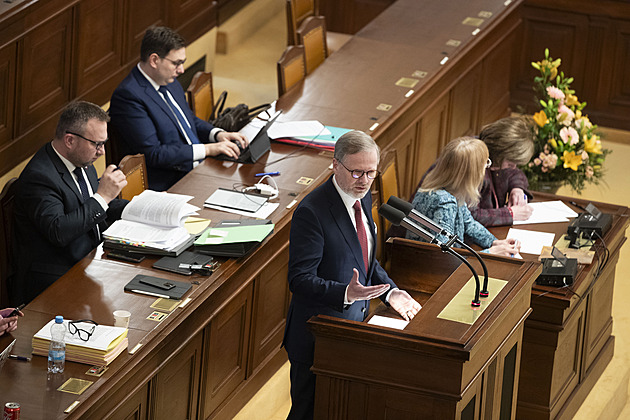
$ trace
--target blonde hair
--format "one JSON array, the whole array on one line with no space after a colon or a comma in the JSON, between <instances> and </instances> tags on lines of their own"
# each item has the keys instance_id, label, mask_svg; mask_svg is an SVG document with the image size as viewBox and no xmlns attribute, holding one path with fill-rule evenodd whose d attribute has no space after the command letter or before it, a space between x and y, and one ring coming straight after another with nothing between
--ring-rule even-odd
<instances>
[{"instance_id":1,"label":"blonde hair","mask_svg":"<svg viewBox=\"0 0 630 420\"><path fill-rule=\"evenodd\" d=\"M534 141L534 127L531 119L523 116L504 118L483 127L479 137L488 147L489 153L494 165L501 166L504 160L510 161L519 166L526 165L533 155L535 146Z\"/></svg>"},{"instance_id":2,"label":"blonde hair","mask_svg":"<svg viewBox=\"0 0 630 420\"><path fill-rule=\"evenodd\" d=\"M442 150L434 168L427 175L419 190L427 192L442 189L446 190L456 198L459 205L465 204L469 206L476 205L479 201L480 194L479 189L482 184L489 155L487 147L481 140L471 137L460 137L449 142Z\"/></svg>"}]
</instances>

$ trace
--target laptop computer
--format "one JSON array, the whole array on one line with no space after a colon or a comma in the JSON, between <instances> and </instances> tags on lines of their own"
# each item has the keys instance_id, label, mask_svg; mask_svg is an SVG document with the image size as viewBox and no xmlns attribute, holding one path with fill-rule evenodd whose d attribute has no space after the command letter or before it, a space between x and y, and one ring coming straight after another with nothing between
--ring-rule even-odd
<instances>
[{"instance_id":1,"label":"laptop computer","mask_svg":"<svg viewBox=\"0 0 630 420\"><path fill-rule=\"evenodd\" d=\"M217 159L232 161L240 163L254 163L270 150L271 141L267 134L268 130L283 111L279 110L268 120L264 127L262 127L246 148L242 149L239 157L235 159L227 155L223 154L216 156Z\"/></svg>"}]
</instances>

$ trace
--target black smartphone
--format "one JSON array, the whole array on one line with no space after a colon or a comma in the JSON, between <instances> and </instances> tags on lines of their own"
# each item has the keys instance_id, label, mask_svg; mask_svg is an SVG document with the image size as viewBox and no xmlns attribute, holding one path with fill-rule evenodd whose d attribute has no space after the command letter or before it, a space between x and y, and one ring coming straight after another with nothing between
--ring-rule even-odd
<instances>
[{"instance_id":1,"label":"black smartphone","mask_svg":"<svg viewBox=\"0 0 630 420\"><path fill-rule=\"evenodd\" d=\"M25 305L24 303L20 305L11 312L8 317L12 317L17 316L19 315L19 311L25 307Z\"/></svg>"},{"instance_id":2,"label":"black smartphone","mask_svg":"<svg viewBox=\"0 0 630 420\"><path fill-rule=\"evenodd\" d=\"M145 256L138 254L121 251L111 251L106 255L110 258L131 262L138 263L144 260Z\"/></svg>"},{"instance_id":3,"label":"black smartphone","mask_svg":"<svg viewBox=\"0 0 630 420\"><path fill-rule=\"evenodd\" d=\"M140 279L139 280L140 283L148 285L164 290L169 290L175 287L175 284L172 283L167 280L153 277L144 277Z\"/></svg>"}]
</instances>

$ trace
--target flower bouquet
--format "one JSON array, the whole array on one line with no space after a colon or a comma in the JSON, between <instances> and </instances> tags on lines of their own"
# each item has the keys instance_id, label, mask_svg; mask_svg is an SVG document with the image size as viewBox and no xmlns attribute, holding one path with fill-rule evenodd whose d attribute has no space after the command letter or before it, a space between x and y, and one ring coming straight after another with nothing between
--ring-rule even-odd
<instances>
[{"instance_id":1,"label":"flower bouquet","mask_svg":"<svg viewBox=\"0 0 630 420\"><path fill-rule=\"evenodd\" d=\"M563 72L557 73L562 60L549 58L549 52L546 48L544 61L532 62L532 66L541 73L534 78L534 89L541 108L533 117L535 124L535 137L536 149L531 161L523 169L527 176L532 189L539 190L543 185L554 184L558 186L569 184L579 195L587 182L598 184L603 174L602 166L609 151L602 148L600 138L595 132L597 126L592 124L583 112L586 102L580 102L570 86L574 78L566 77Z\"/></svg>"}]
</instances>

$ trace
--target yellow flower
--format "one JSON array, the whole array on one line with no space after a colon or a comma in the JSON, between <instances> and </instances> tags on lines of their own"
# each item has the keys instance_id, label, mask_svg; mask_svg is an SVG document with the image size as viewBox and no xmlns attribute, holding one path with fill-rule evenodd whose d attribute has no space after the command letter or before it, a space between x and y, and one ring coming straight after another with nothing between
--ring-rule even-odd
<instances>
[{"instance_id":1,"label":"yellow flower","mask_svg":"<svg viewBox=\"0 0 630 420\"><path fill-rule=\"evenodd\" d=\"M546 113L542 110L533 115L534 122L535 121L539 127L542 127L549 122Z\"/></svg>"},{"instance_id":2,"label":"yellow flower","mask_svg":"<svg viewBox=\"0 0 630 420\"><path fill-rule=\"evenodd\" d=\"M556 67L552 67L550 71L550 79L555 79L557 75L557 69Z\"/></svg>"},{"instance_id":3,"label":"yellow flower","mask_svg":"<svg viewBox=\"0 0 630 420\"><path fill-rule=\"evenodd\" d=\"M551 146L552 146L554 150L557 150L558 144L557 146L557 141L553 138L552 138L548 141Z\"/></svg>"},{"instance_id":4,"label":"yellow flower","mask_svg":"<svg viewBox=\"0 0 630 420\"><path fill-rule=\"evenodd\" d=\"M600 154L602 154L602 146L600 141L599 141L597 136L592 136L591 138L587 138L586 136L583 137L584 145L584 150L589 153Z\"/></svg>"},{"instance_id":5,"label":"yellow flower","mask_svg":"<svg viewBox=\"0 0 630 420\"><path fill-rule=\"evenodd\" d=\"M570 94L566 96L566 99L565 104L568 106L579 105L579 102L577 96Z\"/></svg>"},{"instance_id":6,"label":"yellow flower","mask_svg":"<svg viewBox=\"0 0 630 420\"><path fill-rule=\"evenodd\" d=\"M562 157L561 158L564 162L563 168L570 168L575 171L579 170L578 169L578 166L582 164L582 159L581 155L576 156L575 152L573 151L569 152L565 150Z\"/></svg>"}]
</instances>

